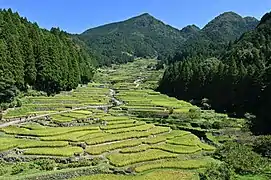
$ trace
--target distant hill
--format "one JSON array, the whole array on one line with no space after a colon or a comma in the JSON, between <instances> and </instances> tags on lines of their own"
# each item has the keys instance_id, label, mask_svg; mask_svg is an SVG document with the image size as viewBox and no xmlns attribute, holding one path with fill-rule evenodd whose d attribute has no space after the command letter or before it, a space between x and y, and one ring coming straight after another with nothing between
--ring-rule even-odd
<instances>
[{"instance_id":1,"label":"distant hill","mask_svg":"<svg viewBox=\"0 0 271 180\"><path fill-rule=\"evenodd\" d=\"M170 60L174 62L183 60L189 57L201 56L208 57L217 56L227 47L229 43L238 39L244 33L255 28L259 22L256 18L250 17L246 17L244 18L237 14L233 12L225 12L215 18L211 21L201 30L193 36L190 37L184 44L180 44L176 56Z\"/></svg>"},{"instance_id":2,"label":"distant hill","mask_svg":"<svg viewBox=\"0 0 271 180\"><path fill-rule=\"evenodd\" d=\"M202 29L194 25L190 25L179 30L166 24L147 13L134 17L124 21L108 24L87 30L77 37L86 43L86 44L100 56L99 63L102 64L121 63L133 60L133 57L157 57L158 59L165 60L173 56L177 52L179 52L177 59L182 59L187 57L201 54L207 56L217 54L228 45L229 41L233 41L240 37L244 33L256 27L258 23L257 19L250 17L246 17L244 18L233 12L227 12L220 15L211 21Z\"/></svg>"},{"instance_id":3,"label":"distant hill","mask_svg":"<svg viewBox=\"0 0 271 180\"><path fill-rule=\"evenodd\" d=\"M177 29L165 24L161 21L155 18L149 14L145 13L136 17L131 18L127 20L120 22L113 23L90 29L77 36L86 43L90 47L97 52L102 55L100 63L105 64L109 64L112 62L116 62L120 63L124 62L132 60L126 57L130 55L142 57L146 56L151 57L163 56L170 53L173 53L178 45L183 43L187 38L186 34Z\"/></svg>"}]
</instances>

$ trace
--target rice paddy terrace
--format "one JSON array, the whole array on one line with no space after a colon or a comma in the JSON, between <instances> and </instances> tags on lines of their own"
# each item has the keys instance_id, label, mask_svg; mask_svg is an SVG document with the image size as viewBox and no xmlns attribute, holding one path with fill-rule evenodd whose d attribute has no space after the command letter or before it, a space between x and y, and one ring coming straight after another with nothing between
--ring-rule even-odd
<instances>
[{"instance_id":1,"label":"rice paddy terrace","mask_svg":"<svg viewBox=\"0 0 271 180\"><path fill-rule=\"evenodd\" d=\"M22 108L11 109L6 112L0 126L0 179L76 179L131 180L146 179L150 180L199 179L197 174L212 163L219 163L210 157L216 146L230 138L236 137L243 124L243 120L230 118L223 114L218 114L212 111L203 111L189 103L166 96L154 91L158 81L164 71L155 69L156 60L137 59L132 63L121 65L114 65L109 68L99 69L95 76L94 82L76 89L70 92L63 92L53 97L39 96L24 97Z\"/></svg>"}]
</instances>

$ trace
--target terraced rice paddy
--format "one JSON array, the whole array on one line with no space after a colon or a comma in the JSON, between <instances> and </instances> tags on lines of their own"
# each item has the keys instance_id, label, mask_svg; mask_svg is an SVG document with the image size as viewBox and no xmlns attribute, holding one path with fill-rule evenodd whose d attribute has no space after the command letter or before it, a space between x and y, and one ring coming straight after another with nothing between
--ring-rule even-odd
<instances>
[{"instance_id":1,"label":"terraced rice paddy","mask_svg":"<svg viewBox=\"0 0 271 180\"><path fill-rule=\"evenodd\" d=\"M155 64L156 60L139 60L123 65L117 65L107 69L100 69L95 78L98 83L91 83L86 86L78 88L70 92L62 93L53 97L26 97L25 102L21 108L8 111L4 118L21 117L33 114L45 114L53 112L60 112L44 118L35 119L34 122L27 122L6 127L0 129L0 152L11 158L25 157L30 158L65 158L69 160L82 159L93 162L98 158L100 163L92 165L108 173L122 171L134 173L137 175L126 175L100 174L76 179L85 179L136 180L140 179L157 180L194 179L198 178L197 170L209 166L213 159L204 155L208 150L209 154L216 149L212 146L207 144L191 132L184 130L179 130L180 125L173 124L186 119L181 117L190 113L191 109L199 109L189 103L160 94L151 89L155 87L153 82L157 82L162 71L153 71L147 66ZM107 109L91 108L73 109L80 106L105 105L111 105L112 97L109 88L115 89L116 93L115 97L124 104ZM207 121L212 117L207 113L201 116ZM187 126L188 130L193 127ZM170 124L173 118L174 123ZM218 118L228 118L222 116ZM63 164L57 168L65 166ZM85 164L82 166L90 166Z\"/></svg>"}]
</instances>

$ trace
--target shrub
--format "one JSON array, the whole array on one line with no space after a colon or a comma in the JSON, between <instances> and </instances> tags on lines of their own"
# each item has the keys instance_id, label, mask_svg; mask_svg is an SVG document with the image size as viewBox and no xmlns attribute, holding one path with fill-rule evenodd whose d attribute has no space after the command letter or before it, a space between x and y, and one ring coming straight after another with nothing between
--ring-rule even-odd
<instances>
[{"instance_id":1,"label":"shrub","mask_svg":"<svg viewBox=\"0 0 271 180\"><path fill-rule=\"evenodd\" d=\"M38 165L40 170L45 170L49 171L54 169L56 166L56 164L54 160L46 159L39 159L41 160L36 160L35 159L34 164Z\"/></svg>"},{"instance_id":2,"label":"shrub","mask_svg":"<svg viewBox=\"0 0 271 180\"><path fill-rule=\"evenodd\" d=\"M265 157L271 158L271 135L267 135L269 136L260 136L254 141L253 146L254 151L260 154Z\"/></svg>"},{"instance_id":3,"label":"shrub","mask_svg":"<svg viewBox=\"0 0 271 180\"><path fill-rule=\"evenodd\" d=\"M5 163L1 161L1 158L0 161L0 176L2 176L7 173L7 169L5 167Z\"/></svg>"},{"instance_id":4,"label":"shrub","mask_svg":"<svg viewBox=\"0 0 271 180\"><path fill-rule=\"evenodd\" d=\"M201 113L200 109L193 108L189 110L188 114L189 118L194 119L200 118Z\"/></svg>"},{"instance_id":5,"label":"shrub","mask_svg":"<svg viewBox=\"0 0 271 180\"><path fill-rule=\"evenodd\" d=\"M267 163L268 162L264 159L258 154L252 151L252 148L249 147L235 142L227 142L225 145L217 149L214 155L217 158L225 162L231 167L232 167L235 172L239 174L254 174L261 173L265 170Z\"/></svg>"},{"instance_id":6,"label":"shrub","mask_svg":"<svg viewBox=\"0 0 271 180\"><path fill-rule=\"evenodd\" d=\"M20 99L17 99L16 102L16 107L21 107L22 105L22 103Z\"/></svg>"},{"instance_id":7,"label":"shrub","mask_svg":"<svg viewBox=\"0 0 271 180\"><path fill-rule=\"evenodd\" d=\"M25 170L27 169L27 168L26 164L20 163L18 163L14 165L13 164L11 174L14 175L21 173Z\"/></svg>"},{"instance_id":8,"label":"shrub","mask_svg":"<svg viewBox=\"0 0 271 180\"><path fill-rule=\"evenodd\" d=\"M232 179L232 178L234 174L232 170L231 170L227 164L223 163L219 165L215 164L213 164L208 168L206 169L204 173L200 173L200 180L228 180Z\"/></svg>"}]
</instances>

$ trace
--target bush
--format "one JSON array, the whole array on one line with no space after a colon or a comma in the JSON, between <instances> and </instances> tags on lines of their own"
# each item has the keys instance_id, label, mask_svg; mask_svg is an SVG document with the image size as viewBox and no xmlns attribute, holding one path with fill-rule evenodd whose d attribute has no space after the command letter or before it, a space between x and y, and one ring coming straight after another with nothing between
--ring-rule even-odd
<instances>
[{"instance_id":1,"label":"bush","mask_svg":"<svg viewBox=\"0 0 271 180\"><path fill-rule=\"evenodd\" d=\"M13 164L11 174L14 175L21 173L25 170L27 169L27 168L26 164L20 163L18 163L14 165Z\"/></svg>"},{"instance_id":2,"label":"bush","mask_svg":"<svg viewBox=\"0 0 271 180\"><path fill-rule=\"evenodd\" d=\"M211 129L212 128L212 124L210 122L206 121L200 125L201 129Z\"/></svg>"},{"instance_id":3,"label":"bush","mask_svg":"<svg viewBox=\"0 0 271 180\"><path fill-rule=\"evenodd\" d=\"M265 169L267 165L267 161L264 159L258 154L252 151L252 148L249 147L235 142L227 142L226 144L216 150L214 156L227 163L236 173L241 174L253 174L262 173Z\"/></svg>"},{"instance_id":4,"label":"bush","mask_svg":"<svg viewBox=\"0 0 271 180\"><path fill-rule=\"evenodd\" d=\"M56 164L54 160L46 159L41 159L39 160L35 160L34 163L36 165L38 165L39 169L42 170L48 170L46 171L54 170L54 169L56 166Z\"/></svg>"},{"instance_id":5,"label":"bush","mask_svg":"<svg viewBox=\"0 0 271 180\"><path fill-rule=\"evenodd\" d=\"M224 126L220 123L222 122L216 121L212 124L212 128L215 129L222 129L223 127Z\"/></svg>"},{"instance_id":6,"label":"bush","mask_svg":"<svg viewBox=\"0 0 271 180\"><path fill-rule=\"evenodd\" d=\"M234 174L230 167L227 164L223 163L219 165L217 164L213 164L208 168L206 169L204 173L200 173L200 180L228 180L232 179L232 178Z\"/></svg>"},{"instance_id":7,"label":"bush","mask_svg":"<svg viewBox=\"0 0 271 180\"><path fill-rule=\"evenodd\" d=\"M1 158L0 161L0 176L2 176L7 173L7 169L5 167L5 163L1 161Z\"/></svg>"},{"instance_id":8,"label":"bush","mask_svg":"<svg viewBox=\"0 0 271 180\"><path fill-rule=\"evenodd\" d=\"M191 109L190 109L188 114L189 118L193 119L197 119L200 118L201 113L200 109L193 108Z\"/></svg>"},{"instance_id":9,"label":"bush","mask_svg":"<svg viewBox=\"0 0 271 180\"><path fill-rule=\"evenodd\" d=\"M254 141L253 146L254 151L260 154L265 157L271 158L271 135L266 135L268 136L260 136Z\"/></svg>"},{"instance_id":10,"label":"bush","mask_svg":"<svg viewBox=\"0 0 271 180\"><path fill-rule=\"evenodd\" d=\"M21 107L22 105L22 101L19 99L17 99L16 102L16 107Z\"/></svg>"}]
</instances>

